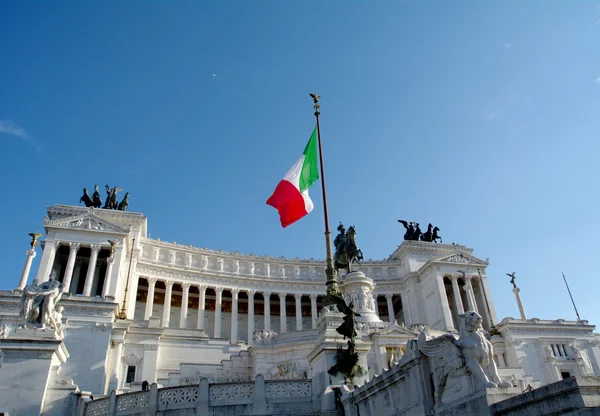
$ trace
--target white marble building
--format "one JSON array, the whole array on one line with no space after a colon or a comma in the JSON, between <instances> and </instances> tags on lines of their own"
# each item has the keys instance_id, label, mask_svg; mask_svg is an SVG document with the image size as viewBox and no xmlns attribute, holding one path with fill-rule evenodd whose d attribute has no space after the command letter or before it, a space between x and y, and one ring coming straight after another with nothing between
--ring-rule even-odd
<instances>
[{"instance_id":1,"label":"white marble building","mask_svg":"<svg viewBox=\"0 0 600 416\"><path fill-rule=\"evenodd\" d=\"M22 277L14 276L18 288L0 291L0 410L16 414L67 414L57 403L69 403L74 413L77 400L92 394L96 399L113 394L103 402L96 400L98 407L112 405L116 412L129 409L115 394L142 390L142 383L156 384L147 397L164 397L158 387L195 386L196 407L227 403L226 397L235 397L231 403L243 405L248 396L217 395L218 383L244 382L253 386L249 397L261 406L258 382L266 389L266 407L278 404L282 380L292 380L300 396L318 397L325 386L315 382L319 315L325 288L324 261L265 257L204 249L148 238L147 218L139 213L58 205L48 207L48 216L44 218L45 238L41 245L41 259L36 274L30 270L36 249L27 250ZM484 329L489 331L499 373L523 388L540 386L574 375L600 375L599 337L587 321L541 320L508 318L498 321L489 287L485 261L473 256L473 250L463 246L404 241L386 260L364 262L358 269L366 276L359 281L340 282L346 296L352 298L362 314L361 339L369 371L366 380L385 371L404 354L408 341L415 338L425 325L439 331L457 331L459 316L469 309L482 315ZM23 355L27 343L39 344L43 336L18 329L22 289L33 281L47 282L53 272L65 286L62 298L64 329L58 340L47 340L46 362L34 355ZM20 382L7 387L2 380L18 380L37 393L17 398L12 392ZM203 400L201 379L210 384L210 399ZM36 362L26 373L21 362ZM117 241L112 255L109 241ZM91 411L86 414L113 414Z\"/></svg>"}]
</instances>

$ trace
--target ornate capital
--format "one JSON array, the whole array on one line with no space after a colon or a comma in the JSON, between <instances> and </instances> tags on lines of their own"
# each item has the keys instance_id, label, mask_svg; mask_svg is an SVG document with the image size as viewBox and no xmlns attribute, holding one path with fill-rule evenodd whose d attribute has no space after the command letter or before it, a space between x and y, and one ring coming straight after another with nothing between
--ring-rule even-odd
<instances>
[{"instance_id":1,"label":"ornate capital","mask_svg":"<svg viewBox=\"0 0 600 416\"><path fill-rule=\"evenodd\" d=\"M102 246L99 244L91 244L90 248L91 248L92 253L98 253L100 250Z\"/></svg>"},{"instance_id":2,"label":"ornate capital","mask_svg":"<svg viewBox=\"0 0 600 416\"><path fill-rule=\"evenodd\" d=\"M279 298L285 300L285 299L287 295L287 293L278 293Z\"/></svg>"},{"instance_id":3,"label":"ornate capital","mask_svg":"<svg viewBox=\"0 0 600 416\"><path fill-rule=\"evenodd\" d=\"M461 277L457 274L455 274L453 273L446 276L453 282L458 281L458 278Z\"/></svg>"},{"instance_id":4,"label":"ornate capital","mask_svg":"<svg viewBox=\"0 0 600 416\"><path fill-rule=\"evenodd\" d=\"M51 242L52 246L52 248L56 250L57 249L58 249L61 243L60 241L56 240Z\"/></svg>"},{"instance_id":5,"label":"ornate capital","mask_svg":"<svg viewBox=\"0 0 600 416\"><path fill-rule=\"evenodd\" d=\"M223 287L216 287L215 290L216 293L220 295L221 295L224 289Z\"/></svg>"},{"instance_id":6,"label":"ornate capital","mask_svg":"<svg viewBox=\"0 0 600 416\"><path fill-rule=\"evenodd\" d=\"M158 280L156 277L148 277L147 280L148 281L150 285L154 286Z\"/></svg>"},{"instance_id":7,"label":"ornate capital","mask_svg":"<svg viewBox=\"0 0 600 416\"><path fill-rule=\"evenodd\" d=\"M201 293L205 292L208 286L206 285L200 285L199 288L199 292Z\"/></svg>"},{"instance_id":8,"label":"ornate capital","mask_svg":"<svg viewBox=\"0 0 600 416\"><path fill-rule=\"evenodd\" d=\"M172 288L175 282L174 281L170 281L169 280L165 281L165 284L166 288Z\"/></svg>"},{"instance_id":9,"label":"ornate capital","mask_svg":"<svg viewBox=\"0 0 600 416\"><path fill-rule=\"evenodd\" d=\"M36 256L36 252L34 248L30 248L32 249L26 251L27 256L32 257L30 258L35 258Z\"/></svg>"},{"instance_id":10,"label":"ornate capital","mask_svg":"<svg viewBox=\"0 0 600 416\"><path fill-rule=\"evenodd\" d=\"M316 301L318 296L317 294L310 294L310 297L311 301Z\"/></svg>"},{"instance_id":11,"label":"ornate capital","mask_svg":"<svg viewBox=\"0 0 600 416\"><path fill-rule=\"evenodd\" d=\"M238 288L231 290L232 296L235 299L237 299L240 292L240 289Z\"/></svg>"},{"instance_id":12,"label":"ornate capital","mask_svg":"<svg viewBox=\"0 0 600 416\"><path fill-rule=\"evenodd\" d=\"M75 252L76 253L79 249L81 245L79 242L69 242L70 250L71 252Z\"/></svg>"},{"instance_id":13,"label":"ornate capital","mask_svg":"<svg viewBox=\"0 0 600 416\"><path fill-rule=\"evenodd\" d=\"M266 299L270 299L270 297L272 294L272 292L264 291L263 293L263 297Z\"/></svg>"},{"instance_id":14,"label":"ornate capital","mask_svg":"<svg viewBox=\"0 0 600 416\"><path fill-rule=\"evenodd\" d=\"M385 296L386 300L391 301L393 300L393 294L385 294Z\"/></svg>"},{"instance_id":15,"label":"ornate capital","mask_svg":"<svg viewBox=\"0 0 600 416\"><path fill-rule=\"evenodd\" d=\"M247 293L249 298L252 297L254 297L256 293L256 290L248 290Z\"/></svg>"},{"instance_id":16,"label":"ornate capital","mask_svg":"<svg viewBox=\"0 0 600 416\"><path fill-rule=\"evenodd\" d=\"M303 295L301 294L294 294L294 296L296 300L297 301L301 301L301 299Z\"/></svg>"},{"instance_id":17,"label":"ornate capital","mask_svg":"<svg viewBox=\"0 0 600 416\"><path fill-rule=\"evenodd\" d=\"M191 287L191 283L189 282L184 282L182 283L182 287L185 291L189 291L190 285Z\"/></svg>"}]
</instances>

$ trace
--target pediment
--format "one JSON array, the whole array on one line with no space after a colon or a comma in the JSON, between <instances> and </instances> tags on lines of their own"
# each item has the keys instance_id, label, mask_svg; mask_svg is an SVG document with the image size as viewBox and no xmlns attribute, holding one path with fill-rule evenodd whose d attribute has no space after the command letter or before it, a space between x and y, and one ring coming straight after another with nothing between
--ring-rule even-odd
<instances>
[{"instance_id":1,"label":"pediment","mask_svg":"<svg viewBox=\"0 0 600 416\"><path fill-rule=\"evenodd\" d=\"M89 231L98 231L110 233L116 233L125 234L129 232L129 230L97 216L97 215L90 213L86 213L80 215L65 217L54 220L50 220L45 217L44 224L47 227L69 229L77 229Z\"/></svg>"},{"instance_id":2,"label":"pediment","mask_svg":"<svg viewBox=\"0 0 600 416\"><path fill-rule=\"evenodd\" d=\"M454 253L454 254L444 257L440 259L436 260L436 262L441 263L464 264L468 264L486 266L490 263L479 259L473 256L462 253Z\"/></svg>"},{"instance_id":3,"label":"pediment","mask_svg":"<svg viewBox=\"0 0 600 416\"><path fill-rule=\"evenodd\" d=\"M372 334L372 336L394 336L411 337L416 337L418 334L406 328L401 326L396 323L393 324Z\"/></svg>"}]
</instances>

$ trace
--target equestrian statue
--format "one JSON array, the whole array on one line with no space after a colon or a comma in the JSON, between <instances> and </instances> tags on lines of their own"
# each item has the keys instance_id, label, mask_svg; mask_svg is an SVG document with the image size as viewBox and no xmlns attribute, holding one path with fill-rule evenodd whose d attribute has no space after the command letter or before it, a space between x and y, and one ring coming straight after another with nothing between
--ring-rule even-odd
<instances>
[{"instance_id":1,"label":"equestrian statue","mask_svg":"<svg viewBox=\"0 0 600 416\"><path fill-rule=\"evenodd\" d=\"M354 261L360 265L360 261L363 260L363 255L361 250L357 245L355 241L356 231L354 226L349 227L348 231L346 231L344 225L340 223L337 229L339 232L334 241L335 250L334 259L334 269L337 271L344 268L349 274L351 271L351 265Z\"/></svg>"}]
</instances>

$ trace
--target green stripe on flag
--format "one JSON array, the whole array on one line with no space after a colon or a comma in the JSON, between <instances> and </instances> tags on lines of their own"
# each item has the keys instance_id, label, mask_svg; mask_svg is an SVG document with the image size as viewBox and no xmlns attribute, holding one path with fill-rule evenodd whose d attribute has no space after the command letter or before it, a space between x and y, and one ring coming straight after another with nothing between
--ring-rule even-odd
<instances>
[{"instance_id":1,"label":"green stripe on flag","mask_svg":"<svg viewBox=\"0 0 600 416\"><path fill-rule=\"evenodd\" d=\"M309 188L319 177L318 169L317 146L317 132L316 126L303 153L305 157L299 179L299 187L300 192L303 192Z\"/></svg>"}]
</instances>

